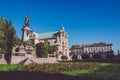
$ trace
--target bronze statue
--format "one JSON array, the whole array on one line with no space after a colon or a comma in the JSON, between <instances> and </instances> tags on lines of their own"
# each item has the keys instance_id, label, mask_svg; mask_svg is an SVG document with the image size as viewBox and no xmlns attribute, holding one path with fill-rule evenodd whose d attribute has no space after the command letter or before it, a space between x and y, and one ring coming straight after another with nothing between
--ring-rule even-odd
<instances>
[{"instance_id":1,"label":"bronze statue","mask_svg":"<svg viewBox=\"0 0 120 80\"><path fill-rule=\"evenodd\" d=\"M30 19L29 16L26 16L25 22L25 26L29 26Z\"/></svg>"}]
</instances>

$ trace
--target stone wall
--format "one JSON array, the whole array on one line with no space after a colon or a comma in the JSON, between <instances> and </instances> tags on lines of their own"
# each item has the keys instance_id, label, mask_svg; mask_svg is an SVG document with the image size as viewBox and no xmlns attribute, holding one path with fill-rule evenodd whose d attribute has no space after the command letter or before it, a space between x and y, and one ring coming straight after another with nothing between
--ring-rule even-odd
<instances>
[{"instance_id":1,"label":"stone wall","mask_svg":"<svg viewBox=\"0 0 120 80\"><path fill-rule=\"evenodd\" d=\"M0 55L0 64L7 64L6 60L4 59L4 55Z\"/></svg>"}]
</instances>

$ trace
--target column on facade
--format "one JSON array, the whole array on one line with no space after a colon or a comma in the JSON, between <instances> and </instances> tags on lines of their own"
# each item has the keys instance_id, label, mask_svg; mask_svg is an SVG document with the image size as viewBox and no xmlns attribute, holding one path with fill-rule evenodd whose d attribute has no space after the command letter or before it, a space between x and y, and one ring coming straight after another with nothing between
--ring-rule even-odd
<instances>
[{"instance_id":1,"label":"column on facade","mask_svg":"<svg viewBox=\"0 0 120 80\"><path fill-rule=\"evenodd\" d=\"M56 42L57 44L60 43L59 40L59 35L57 35L57 39Z\"/></svg>"},{"instance_id":2,"label":"column on facade","mask_svg":"<svg viewBox=\"0 0 120 80\"><path fill-rule=\"evenodd\" d=\"M60 42L62 45L62 33L60 31Z\"/></svg>"},{"instance_id":3,"label":"column on facade","mask_svg":"<svg viewBox=\"0 0 120 80\"><path fill-rule=\"evenodd\" d=\"M66 36L66 44L68 47L68 36Z\"/></svg>"}]
</instances>

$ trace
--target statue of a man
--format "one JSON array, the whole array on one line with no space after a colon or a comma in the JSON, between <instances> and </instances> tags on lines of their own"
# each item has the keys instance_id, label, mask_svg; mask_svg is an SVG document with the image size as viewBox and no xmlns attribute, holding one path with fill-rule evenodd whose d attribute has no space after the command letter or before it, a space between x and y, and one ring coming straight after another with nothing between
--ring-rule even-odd
<instances>
[{"instance_id":1,"label":"statue of a man","mask_svg":"<svg viewBox=\"0 0 120 80\"><path fill-rule=\"evenodd\" d=\"M25 22L25 26L29 26L29 22L30 22L29 16L26 16Z\"/></svg>"}]
</instances>

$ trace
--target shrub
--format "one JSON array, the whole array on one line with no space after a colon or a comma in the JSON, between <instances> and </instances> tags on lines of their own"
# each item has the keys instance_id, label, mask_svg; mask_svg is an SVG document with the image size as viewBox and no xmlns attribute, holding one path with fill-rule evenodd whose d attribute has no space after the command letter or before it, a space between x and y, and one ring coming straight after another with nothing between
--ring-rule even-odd
<instances>
[{"instance_id":1,"label":"shrub","mask_svg":"<svg viewBox=\"0 0 120 80\"><path fill-rule=\"evenodd\" d=\"M22 71L32 72L33 71L47 72L52 73L57 73L65 71L70 71L77 70L88 69L95 68L99 66L99 63L95 63L91 62L90 63L86 62L85 63L81 62L63 62L61 63L55 63L49 64L51 63L38 64L32 63L28 65L22 65Z\"/></svg>"},{"instance_id":2,"label":"shrub","mask_svg":"<svg viewBox=\"0 0 120 80\"><path fill-rule=\"evenodd\" d=\"M115 59L115 55L112 53L108 53L106 56L107 59L112 60L113 60L114 57Z\"/></svg>"},{"instance_id":3,"label":"shrub","mask_svg":"<svg viewBox=\"0 0 120 80\"><path fill-rule=\"evenodd\" d=\"M100 54L95 54L91 57L94 59L98 60L102 58Z\"/></svg>"},{"instance_id":4,"label":"shrub","mask_svg":"<svg viewBox=\"0 0 120 80\"><path fill-rule=\"evenodd\" d=\"M78 55L73 55L72 58L72 60L76 61L78 59L77 56Z\"/></svg>"},{"instance_id":5,"label":"shrub","mask_svg":"<svg viewBox=\"0 0 120 80\"><path fill-rule=\"evenodd\" d=\"M67 60L69 58L65 55L64 55L62 56L61 57L62 60Z\"/></svg>"},{"instance_id":6,"label":"shrub","mask_svg":"<svg viewBox=\"0 0 120 80\"><path fill-rule=\"evenodd\" d=\"M83 54L82 57L82 59L90 59L90 56L87 54Z\"/></svg>"}]
</instances>

